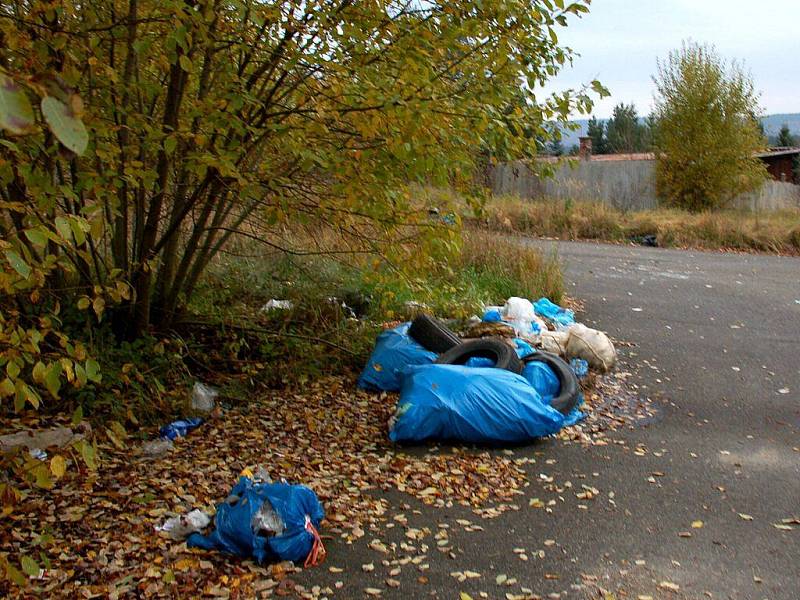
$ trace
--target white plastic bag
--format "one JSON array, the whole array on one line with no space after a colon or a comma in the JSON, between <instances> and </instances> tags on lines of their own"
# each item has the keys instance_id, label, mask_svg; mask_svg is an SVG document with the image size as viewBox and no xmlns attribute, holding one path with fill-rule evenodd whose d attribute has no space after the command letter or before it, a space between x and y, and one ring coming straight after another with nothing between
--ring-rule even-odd
<instances>
[{"instance_id":1,"label":"white plastic bag","mask_svg":"<svg viewBox=\"0 0 800 600\"><path fill-rule=\"evenodd\" d=\"M581 358L585 360L593 367L602 371L607 371L613 367L617 360L616 349L605 333L588 327L582 324L574 324L568 331L569 335L566 344L566 357L571 358Z\"/></svg>"},{"instance_id":2,"label":"white plastic bag","mask_svg":"<svg viewBox=\"0 0 800 600\"><path fill-rule=\"evenodd\" d=\"M262 306L261 311L266 312L277 310L290 310L294 307L293 303L289 300L272 299Z\"/></svg>"},{"instance_id":3,"label":"white plastic bag","mask_svg":"<svg viewBox=\"0 0 800 600\"><path fill-rule=\"evenodd\" d=\"M209 413L215 408L215 400L219 393L215 388L206 385L200 382L195 382L192 394L192 408L197 411Z\"/></svg>"},{"instance_id":4,"label":"white plastic bag","mask_svg":"<svg viewBox=\"0 0 800 600\"><path fill-rule=\"evenodd\" d=\"M209 516L200 510L194 510L183 516L172 517L166 520L163 525L156 526L156 530L166 532L170 538L176 541L185 540L190 534L199 532L209 525L211 520Z\"/></svg>"},{"instance_id":5,"label":"white plastic bag","mask_svg":"<svg viewBox=\"0 0 800 600\"><path fill-rule=\"evenodd\" d=\"M535 333L545 331L547 328L544 322L535 313L532 303L527 299L516 297L511 297L507 301L501 312L503 320L514 328L518 336L529 336Z\"/></svg>"}]
</instances>

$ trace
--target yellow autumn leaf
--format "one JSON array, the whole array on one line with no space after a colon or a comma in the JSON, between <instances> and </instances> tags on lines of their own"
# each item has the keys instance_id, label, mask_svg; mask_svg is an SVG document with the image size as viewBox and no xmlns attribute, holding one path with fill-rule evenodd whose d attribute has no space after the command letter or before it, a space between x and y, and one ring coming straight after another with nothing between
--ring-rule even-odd
<instances>
[{"instance_id":1,"label":"yellow autumn leaf","mask_svg":"<svg viewBox=\"0 0 800 600\"><path fill-rule=\"evenodd\" d=\"M66 469L66 462L63 456L59 455L54 455L50 462L50 470L53 475L58 479L64 476Z\"/></svg>"}]
</instances>

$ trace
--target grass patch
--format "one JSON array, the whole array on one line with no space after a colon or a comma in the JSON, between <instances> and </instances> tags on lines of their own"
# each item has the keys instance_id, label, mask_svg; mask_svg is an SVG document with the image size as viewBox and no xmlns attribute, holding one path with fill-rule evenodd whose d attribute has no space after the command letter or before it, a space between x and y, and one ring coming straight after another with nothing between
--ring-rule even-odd
<instances>
[{"instance_id":1,"label":"grass patch","mask_svg":"<svg viewBox=\"0 0 800 600\"><path fill-rule=\"evenodd\" d=\"M362 367L384 322L405 320L420 310L418 304L442 317L464 318L480 312L483 305L501 303L511 295L535 298L546 296L559 303L564 295L559 260L507 237L469 227L444 247L415 257L424 251L409 248L410 269L398 262L363 256L342 261L330 256L290 256L280 253L257 255L251 244L217 258L208 270L184 324L183 338L186 342L190 370L223 387L225 397L248 397L245 388L291 386L334 374L356 374ZM292 310L263 311L262 307L271 299L291 300ZM357 314L355 319L342 301Z\"/></svg>"},{"instance_id":2,"label":"grass patch","mask_svg":"<svg viewBox=\"0 0 800 600\"><path fill-rule=\"evenodd\" d=\"M700 213L694 213L673 209L661 209L646 211L624 212L604 204L584 201L532 200L505 197L491 199L486 205L480 218L472 219L474 223L494 231L512 232L571 240L593 240L617 242L636 241L647 235L655 235L660 246L723 250L731 250L796 255L800 254L800 210L795 209L761 213L726 210Z\"/></svg>"}]
</instances>

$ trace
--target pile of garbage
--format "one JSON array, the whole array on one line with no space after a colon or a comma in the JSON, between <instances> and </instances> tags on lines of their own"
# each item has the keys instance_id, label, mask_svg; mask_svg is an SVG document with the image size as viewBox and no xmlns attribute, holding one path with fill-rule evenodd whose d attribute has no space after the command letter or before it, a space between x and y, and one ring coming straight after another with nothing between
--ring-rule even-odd
<instances>
[{"instance_id":1,"label":"pile of garbage","mask_svg":"<svg viewBox=\"0 0 800 600\"><path fill-rule=\"evenodd\" d=\"M425 314L380 334L373 352L359 379L359 388L374 391L400 391L397 409L389 424L389 438L396 442L418 442L426 440L455 440L473 443L520 443L552 434L584 417L579 407L583 400L577 378L587 375L589 367L606 372L616 363L616 349L604 333L576 322L573 311L561 307L544 298L533 303L523 298L512 297L502 306L486 306L483 318L473 317L463 338L439 321Z\"/></svg>"}]
</instances>

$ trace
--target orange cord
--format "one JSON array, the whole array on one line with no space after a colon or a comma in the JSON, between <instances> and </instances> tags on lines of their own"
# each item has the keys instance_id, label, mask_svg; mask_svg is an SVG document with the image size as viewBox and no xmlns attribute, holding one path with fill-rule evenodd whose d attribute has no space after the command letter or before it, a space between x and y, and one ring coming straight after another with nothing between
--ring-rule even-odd
<instances>
[{"instance_id":1,"label":"orange cord","mask_svg":"<svg viewBox=\"0 0 800 600\"><path fill-rule=\"evenodd\" d=\"M304 565L306 568L319 565L323 562L326 556L326 551L320 535L308 516L306 516L306 523L305 527L307 531L313 535L314 539L313 546L306 559Z\"/></svg>"}]
</instances>

